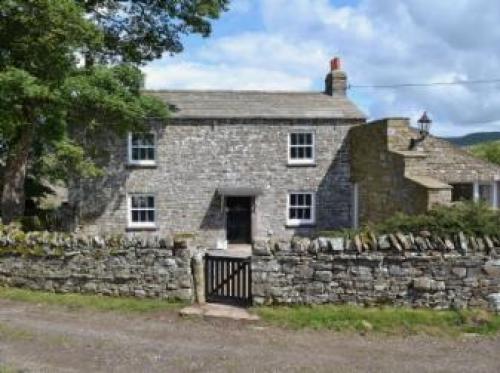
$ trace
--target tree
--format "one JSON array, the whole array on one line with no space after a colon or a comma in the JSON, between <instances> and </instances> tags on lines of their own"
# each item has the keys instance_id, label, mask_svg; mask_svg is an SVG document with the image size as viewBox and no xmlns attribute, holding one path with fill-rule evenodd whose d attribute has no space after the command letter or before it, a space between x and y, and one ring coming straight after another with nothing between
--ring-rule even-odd
<instances>
[{"instance_id":1,"label":"tree","mask_svg":"<svg viewBox=\"0 0 500 373\"><path fill-rule=\"evenodd\" d=\"M175 53L181 52L183 48L181 41L183 35L194 33L200 34L205 37L209 35L211 31L210 21L219 17L221 12L226 10L230 0L139 0L135 1L123 0L77 0L102 30L104 34L104 42L99 58L107 60L120 60L126 62L141 63L161 57L164 52ZM91 62L97 56L88 56Z\"/></svg>"},{"instance_id":2,"label":"tree","mask_svg":"<svg viewBox=\"0 0 500 373\"><path fill-rule=\"evenodd\" d=\"M44 160L63 177L68 172L76 172L84 176L97 175L99 171L85 148L69 136L73 129L80 127L91 132L106 129L119 133L139 127L148 116L167 117L164 105L152 98L139 95L143 78L138 68L128 65L104 66L100 64L79 68L77 54L97 55L106 48L106 36L99 27L85 16L84 9L73 0L5 0L0 2L0 145L4 160L3 182L1 208L3 221L7 223L23 215L25 203L25 184L27 169L32 161Z\"/></svg>"},{"instance_id":3,"label":"tree","mask_svg":"<svg viewBox=\"0 0 500 373\"><path fill-rule=\"evenodd\" d=\"M500 165L500 141L491 141L482 143L472 146L470 150L476 156L484 160Z\"/></svg>"},{"instance_id":4,"label":"tree","mask_svg":"<svg viewBox=\"0 0 500 373\"><path fill-rule=\"evenodd\" d=\"M139 95L144 78L136 66L161 56L164 52L175 53L182 51L181 36L193 32L207 37L211 30L210 22L226 9L229 0L162 0L148 1L108 0L1 0L0 5L0 168L4 162L1 209L3 222L9 222L24 213L25 181L29 167L33 174L65 179L69 176L97 176L101 170L94 164L95 149L86 146L73 135L79 133L89 137L108 131L122 134L132 128L140 127L146 117L153 116L161 118L167 115L164 105L153 99ZM85 57L84 67L78 67L78 54Z\"/></svg>"}]
</instances>

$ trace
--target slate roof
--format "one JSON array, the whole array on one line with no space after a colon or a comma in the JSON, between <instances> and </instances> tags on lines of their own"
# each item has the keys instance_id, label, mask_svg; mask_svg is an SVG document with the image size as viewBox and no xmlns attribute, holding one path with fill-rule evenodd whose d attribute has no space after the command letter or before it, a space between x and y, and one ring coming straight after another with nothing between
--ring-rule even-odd
<instances>
[{"instance_id":1,"label":"slate roof","mask_svg":"<svg viewBox=\"0 0 500 373\"><path fill-rule=\"evenodd\" d=\"M173 118L205 118L209 119L218 118L262 118L271 119L284 118L297 119L301 118L312 119L327 119L331 118L342 119L365 119L365 115L345 96L332 96L319 92L293 92L271 91L219 91L197 90L162 90L160 91L147 91L143 93L155 96L168 104Z\"/></svg>"}]
</instances>

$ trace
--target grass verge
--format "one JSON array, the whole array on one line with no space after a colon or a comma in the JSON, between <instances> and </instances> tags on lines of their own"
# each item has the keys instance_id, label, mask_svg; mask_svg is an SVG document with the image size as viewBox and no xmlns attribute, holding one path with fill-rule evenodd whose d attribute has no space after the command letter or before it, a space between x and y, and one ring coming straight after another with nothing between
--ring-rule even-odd
<instances>
[{"instance_id":1,"label":"grass verge","mask_svg":"<svg viewBox=\"0 0 500 373\"><path fill-rule=\"evenodd\" d=\"M46 292L15 288L0 287L0 299L6 299L10 300L61 306L72 309L88 309L100 311L111 311L141 313L168 310L175 310L179 309L185 304L179 301L164 300L158 299L142 299L127 297L113 297L94 295L88 295L69 293L63 294Z\"/></svg>"},{"instance_id":2,"label":"grass verge","mask_svg":"<svg viewBox=\"0 0 500 373\"><path fill-rule=\"evenodd\" d=\"M379 308L367 308L352 306L320 305L322 306L270 307L263 307L255 309L263 320L276 325L296 329L306 328L317 329L326 329L340 331L377 332L387 334L404 334L457 335L464 333L475 333L483 335L492 335L500 332L500 315L494 315L483 310L443 311L424 309L418 309L387 307Z\"/></svg>"}]
</instances>

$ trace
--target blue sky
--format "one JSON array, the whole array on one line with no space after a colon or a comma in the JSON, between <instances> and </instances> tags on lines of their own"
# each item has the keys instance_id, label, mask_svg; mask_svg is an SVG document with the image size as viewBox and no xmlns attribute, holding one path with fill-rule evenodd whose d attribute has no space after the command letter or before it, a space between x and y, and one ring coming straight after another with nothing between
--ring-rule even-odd
<instances>
[{"instance_id":1,"label":"blue sky","mask_svg":"<svg viewBox=\"0 0 500 373\"><path fill-rule=\"evenodd\" d=\"M375 85L380 84L445 82L459 80L500 79L500 2L486 0L233 0L230 10L214 23L212 36L206 39L194 35L184 39L185 51L177 56L167 56L146 66L146 87L154 89L251 89L274 90L322 90L324 77L328 71L329 61L333 56L340 56L351 84ZM389 116L408 116L414 121L426 109L434 120L433 132L438 135L459 135L476 131L500 131L500 83L477 86L456 86L390 89L350 89L349 95L371 119Z\"/></svg>"}]
</instances>

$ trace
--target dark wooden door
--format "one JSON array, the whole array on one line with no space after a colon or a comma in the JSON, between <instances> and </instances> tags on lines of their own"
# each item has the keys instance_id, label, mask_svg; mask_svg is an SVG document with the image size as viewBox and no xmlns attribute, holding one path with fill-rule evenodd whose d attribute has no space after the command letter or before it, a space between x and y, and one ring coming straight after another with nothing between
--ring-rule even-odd
<instances>
[{"instance_id":1,"label":"dark wooden door","mask_svg":"<svg viewBox=\"0 0 500 373\"><path fill-rule=\"evenodd\" d=\"M229 243L251 243L251 209L252 201L251 197L226 197L226 209L227 213L226 216L227 238Z\"/></svg>"}]
</instances>

